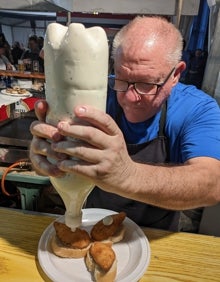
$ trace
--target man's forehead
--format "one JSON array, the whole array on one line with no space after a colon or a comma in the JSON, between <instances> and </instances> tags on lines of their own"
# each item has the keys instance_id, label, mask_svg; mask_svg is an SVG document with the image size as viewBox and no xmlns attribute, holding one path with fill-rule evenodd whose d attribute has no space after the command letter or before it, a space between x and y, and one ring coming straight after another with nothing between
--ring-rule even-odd
<instances>
[{"instance_id":1,"label":"man's forehead","mask_svg":"<svg viewBox=\"0 0 220 282\"><path fill-rule=\"evenodd\" d=\"M142 41L144 42L138 41L134 42L130 44L126 44L126 42L120 46L118 48L115 53L115 60L126 60L137 62L156 60L160 57L162 56L163 50L161 46L157 44L154 38L151 38L153 39ZM160 58L161 61L164 58Z\"/></svg>"}]
</instances>

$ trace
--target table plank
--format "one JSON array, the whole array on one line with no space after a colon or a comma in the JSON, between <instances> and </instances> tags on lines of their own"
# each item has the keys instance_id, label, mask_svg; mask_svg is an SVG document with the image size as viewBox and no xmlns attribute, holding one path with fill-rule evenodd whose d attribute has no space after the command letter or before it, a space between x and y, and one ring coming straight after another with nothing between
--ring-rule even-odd
<instances>
[{"instance_id":1,"label":"table plank","mask_svg":"<svg viewBox=\"0 0 220 282\"><path fill-rule=\"evenodd\" d=\"M37 248L40 237L45 228L54 220L54 218L45 216L34 215L26 214L20 211L5 209L0 209L0 281L15 282L42 282L40 281L52 282L43 272L39 264L37 256Z\"/></svg>"},{"instance_id":2,"label":"table plank","mask_svg":"<svg viewBox=\"0 0 220 282\"><path fill-rule=\"evenodd\" d=\"M210 236L186 233L172 233L160 230L146 229L145 227L144 231L150 243L152 255L150 265L147 271L140 282L173 281L188 281L192 282L209 281L220 281L220 238Z\"/></svg>"},{"instance_id":3,"label":"table plank","mask_svg":"<svg viewBox=\"0 0 220 282\"><path fill-rule=\"evenodd\" d=\"M148 268L144 275L140 280L140 282L188 281L192 282L209 281L220 281L220 238L210 236L186 233L173 233L161 230L142 228L149 241L151 249L151 260ZM30 214L25 211L0 208L0 281L15 282L23 282L30 281L43 282L41 281L51 282L41 269L37 257L37 246L42 233L45 229L54 219L52 216L40 214Z\"/></svg>"},{"instance_id":4,"label":"table plank","mask_svg":"<svg viewBox=\"0 0 220 282\"><path fill-rule=\"evenodd\" d=\"M45 77L44 73L39 73L35 72L37 73L25 72L14 71L4 70L0 70L0 76L6 76L15 77L31 79L33 78L40 79L45 79Z\"/></svg>"}]
</instances>

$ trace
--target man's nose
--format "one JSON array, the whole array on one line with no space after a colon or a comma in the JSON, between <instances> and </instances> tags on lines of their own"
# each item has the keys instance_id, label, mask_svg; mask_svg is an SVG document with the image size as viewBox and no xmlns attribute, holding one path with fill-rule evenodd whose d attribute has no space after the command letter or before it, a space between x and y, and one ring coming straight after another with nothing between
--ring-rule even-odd
<instances>
[{"instance_id":1,"label":"man's nose","mask_svg":"<svg viewBox=\"0 0 220 282\"><path fill-rule=\"evenodd\" d=\"M125 95L126 99L130 101L128 102L136 102L141 100L141 96L136 92L134 85L129 85L128 89L127 90L124 95Z\"/></svg>"}]
</instances>

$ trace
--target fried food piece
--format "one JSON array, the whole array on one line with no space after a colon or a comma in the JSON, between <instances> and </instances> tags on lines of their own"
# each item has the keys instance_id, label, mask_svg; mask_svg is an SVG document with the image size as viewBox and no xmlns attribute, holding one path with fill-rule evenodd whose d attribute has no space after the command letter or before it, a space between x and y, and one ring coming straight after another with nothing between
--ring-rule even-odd
<instances>
[{"instance_id":1,"label":"fried food piece","mask_svg":"<svg viewBox=\"0 0 220 282\"><path fill-rule=\"evenodd\" d=\"M11 93L12 89L13 88L6 88L6 93Z\"/></svg>"},{"instance_id":2,"label":"fried food piece","mask_svg":"<svg viewBox=\"0 0 220 282\"><path fill-rule=\"evenodd\" d=\"M124 229L122 224L126 216L126 213L122 212L120 212L120 213L109 216L101 220L94 225L91 231L91 236L94 241L102 241L110 239L111 240L113 236L120 232ZM123 236L119 238L121 239L120 240L124 237Z\"/></svg>"},{"instance_id":3,"label":"fried food piece","mask_svg":"<svg viewBox=\"0 0 220 282\"><path fill-rule=\"evenodd\" d=\"M78 228L74 231L63 223L62 223L55 221L54 223L54 227L56 231L56 235L61 242L66 246L70 248L74 248L81 249L86 248L91 243L91 239L87 231Z\"/></svg>"},{"instance_id":4,"label":"fried food piece","mask_svg":"<svg viewBox=\"0 0 220 282\"><path fill-rule=\"evenodd\" d=\"M94 242L91 246L89 250L89 252L94 261L102 270L106 272L109 271L112 265L116 258L115 252L114 251L110 245L100 242Z\"/></svg>"},{"instance_id":5,"label":"fried food piece","mask_svg":"<svg viewBox=\"0 0 220 282\"><path fill-rule=\"evenodd\" d=\"M17 91L21 89L20 88L19 86L13 86L12 88Z\"/></svg>"},{"instance_id":6,"label":"fried food piece","mask_svg":"<svg viewBox=\"0 0 220 282\"><path fill-rule=\"evenodd\" d=\"M114 282L117 274L117 261L115 253L113 249L112 248L112 242L111 244L107 244L102 242L94 242L91 246L85 257L85 261L88 271L90 271L92 276L92 280L96 282Z\"/></svg>"},{"instance_id":7,"label":"fried food piece","mask_svg":"<svg viewBox=\"0 0 220 282\"><path fill-rule=\"evenodd\" d=\"M17 89L18 94L25 94L27 92L26 89L22 88L18 90Z\"/></svg>"}]
</instances>

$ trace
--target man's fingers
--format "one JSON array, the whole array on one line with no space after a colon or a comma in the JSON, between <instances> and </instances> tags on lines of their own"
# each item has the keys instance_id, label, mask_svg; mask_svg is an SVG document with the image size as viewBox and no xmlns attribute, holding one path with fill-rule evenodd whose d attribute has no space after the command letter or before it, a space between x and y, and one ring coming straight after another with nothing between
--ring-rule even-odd
<instances>
[{"instance_id":1,"label":"man's fingers","mask_svg":"<svg viewBox=\"0 0 220 282\"><path fill-rule=\"evenodd\" d=\"M74 158L82 160L89 163L98 163L102 161L103 157L103 151L95 148L87 143L81 142L83 141L77 142L66 141L62 141L57 143L52 144L52 149L56 151L57 152L64 153Z\"/></svg>"},{"instance_id":2,"label":"man's fingers","mask_svg":"<svg viewBox=\"0 0 220 282\"><path fill-rule=\"evenodd\" d=\"M35 113L39 121L43 121L41 122L45 121L46 115L46 113L48 109L48 105L46 101L44 100L38 100L35 104Z\"/></svg>"},{"instance_id":3,"label":"man's fingers","mask_svg":"<svg viewBox=\"0 0 220 282\"><path fill-rule=\"evenodd\" d=\"M49 139L54 141L58 141L62 139L63 138L59 133L58 131L54 126L46 124L43 122L37 121L37 120L33 122L32 122L30 126L30 133L31 131L32 135L37 136L41 138Z\"/></svg>"},{"instance_id":4,"label":"man's fingers","mask_svg":"<svg viewBox=\"0 0 220 282\"><path fill-rule=\"evenodd\" d=\"M59 170L57 166L56 165L52 165L47 159L47 158L41 155L36 155L31 152L30 155L30 159L32 163L32 165L35 170L39 175L48 176L60 177L64 176L65 173L63 171Z\"/></svg>"},{"instance_id":5,"label":"man's fingers","mask_svg":"<svg viewBox=\"0 0 220 282\"><path fill-rule=\"evenodd\" d=\"M109 135L115 135L120 131L116 123L115 122L109 115L102 111L90 106L79 106L75 108L75 115L79 118L89 122L90 123L94 126L99 128L103 131Z\"/></svg>"},{"instance_id":6,"label":"man's fingers","mask_svg":"<svg viewBox=\"0 0 220 282\"><path fill-rule=\"evenodd\" d=\"M31 145L31 152L32 150L33 154L37 154L43 156L48 157L55 160L61 160L66 159L66 155L58 152L54 152L56 151L52 150L51 143L50 143L43 139L37 137L33 137L33 139Z\"/></svg>"}]
</instances>

